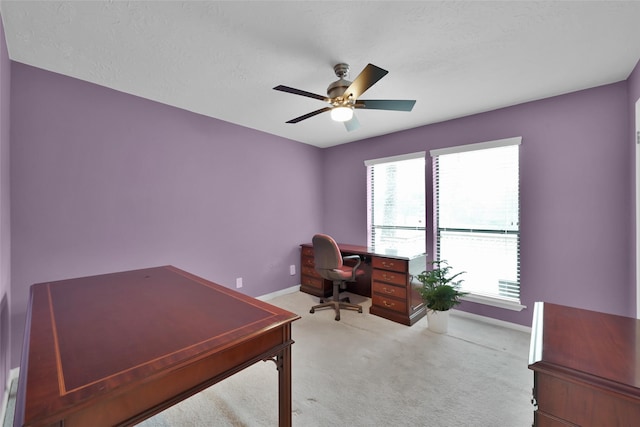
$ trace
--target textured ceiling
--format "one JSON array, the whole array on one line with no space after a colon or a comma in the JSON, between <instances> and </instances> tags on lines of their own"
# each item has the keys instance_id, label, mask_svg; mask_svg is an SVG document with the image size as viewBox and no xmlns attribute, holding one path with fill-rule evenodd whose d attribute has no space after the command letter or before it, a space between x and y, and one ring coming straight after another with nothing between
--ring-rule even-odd
<instances>
[{"instance_id":1,"label":"textured ceiling","mask_svg":"<svg viewBox=\"0 0 640 427\"><path fill-rule=\"evenodd\" d=\"M0 1L10 59L223 120L320 147L326 147L626 79L640 57L640 2L600 1L579 2L387 1L354 2L304 1L222 1ZM365 99L417 99L413 112L356 111L361 127L351 133L325 113L293 125L285 121L325 106L321 101L272 90L278 83L323 95L335 77L332 66L340 61L351 64L351 80L370 62L390 72L361 97Z\"/></svg>"}]
</instances>

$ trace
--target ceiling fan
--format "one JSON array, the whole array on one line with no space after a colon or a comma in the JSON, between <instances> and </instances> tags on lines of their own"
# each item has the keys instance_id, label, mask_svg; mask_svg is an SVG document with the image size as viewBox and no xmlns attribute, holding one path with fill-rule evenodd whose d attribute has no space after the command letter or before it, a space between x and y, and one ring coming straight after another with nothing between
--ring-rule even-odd
<instances>
[{"instance_id":1,"label":"ceiling fan","mask_svg":"<svg viewBox=\"0 0 640 427\"><path fill-rule=\"evenodd\" d=\"M354 113L354 109L369 109L403 111L411 111L416 101L412 100L365 100L357 99L389 72L372 64L367 65L352 83L345 79L349 71L349 65L345 63L340 63L334 66L334 72L339 79L328 86L327 91L327 96L320 95L282 85L277 86L272 89L317 99L325 102L331 105L287 121L286 123L296 123L327 111L331 111L331 116L334 121L344 122L347 131L353 131L359 127L359 123Z\"/></svg>"}]
</instances>

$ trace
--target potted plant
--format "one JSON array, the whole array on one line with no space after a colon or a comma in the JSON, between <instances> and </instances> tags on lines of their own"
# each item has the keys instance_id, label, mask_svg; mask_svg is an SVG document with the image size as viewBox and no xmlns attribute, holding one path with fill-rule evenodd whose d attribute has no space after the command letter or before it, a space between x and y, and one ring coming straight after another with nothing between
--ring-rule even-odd
<instances>
[{"instance_id":1,"label":"potted plant","mask_svg":"<svg viewBox=\"0 0 640 427\"><path fill-rule=\"evenodd\" d=\"M452 267L444 260L431 261L431 269L423 272L416 277L421 284L416 287L427 307L428 328L433 332L442 333L447 333L448 325L449 310L461 302L459 298L468 293L459 291L460 284L463 280L457 278L465 272L459 272L455 274L451 274Z\"/></svg>"}]
</instances>

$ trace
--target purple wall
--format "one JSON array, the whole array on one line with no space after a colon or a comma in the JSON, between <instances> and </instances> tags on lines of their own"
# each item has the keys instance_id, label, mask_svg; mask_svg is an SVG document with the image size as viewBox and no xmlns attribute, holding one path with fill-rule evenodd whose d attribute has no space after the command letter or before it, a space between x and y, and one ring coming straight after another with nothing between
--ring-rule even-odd
<instances>
[{"instance_id":1,"label":"purple wall","mask_svg":"<svg viewBox=\"0 0 640 427\"><path fill-rule=\"evenodd\" d=\"M10 342L10 326L10 287L11 279L10 266L11 256L10 252L11 246L10 213L10 154L9 150L10 138L9 114L10 110L10 65L3 25L0 19L0 402L3 401L8 372L11 347ZM2 312L2 301L6 298L7 305L6 312Z\"/></svg>"},{"instance_id":2,"label":"purple wall","mask_svg":"<svg viewBox=\"0 0 640 427\"><path fill-rule=\"evenodd\" d=\"M524 325L530 325L534 301L545 301L631 316L635 314L631 251L635 239L629 231L632 226L633 201L630 197L633 174L629 160L632 154L628 136L629 124L627 82L609 85L528 103L331 148L324 151L324 189L339 187L345 206L339 210L324 210L324 229L338 240L358 244L366 244L366 186L364 160L400 154L518 136L522 136L521 159L521 293L525 310L518 312L465 302L460 309ZM427 248L432 253L433 240L429 234ZM433 199L429 181L427 199Z\"/></svg>"},{"instance_id":3,"label":"purple wall","mask_svg":"<svg viewBox=\"0 0 640 427\"><path fill-rule=\"evenodd\" d=\"M11 126L12 231L13 235L12 284L13 309L24 315L31 283L170 264L234 289L236 277L243 277L243 292L254 297L300 284L298 275L290 276L289 265L299 266L299 243L308 241L321 226L320 188L321 184L320 149L135 97L99 86L14 62L12 63Z\"/></svg>"}]
</instances>

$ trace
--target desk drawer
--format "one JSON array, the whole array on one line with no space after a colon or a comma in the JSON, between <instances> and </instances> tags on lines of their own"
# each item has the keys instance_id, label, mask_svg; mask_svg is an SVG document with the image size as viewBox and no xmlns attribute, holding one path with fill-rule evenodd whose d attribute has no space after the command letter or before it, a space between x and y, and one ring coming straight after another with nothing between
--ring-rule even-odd
<instances>
[{"instance_id":1,"label":"desk drawer","mask_svg":"<svg viewBox=\"0 0 640 427\"><path fill-rule=\"evenodd\" d=\"M302 275L301 278L301 286L316 288L320 290L324 290L324 282L323 278L304 275Z\"/></svg>"},{"instance_id":2,"label":"desk drawer","mask_svg":"<svg viewBox=\"0 0 640 427\"><path fill-rule=\"evenodd\" d=\"M392 310L403 314L407 312L406 300L401 300L383 295L372 293L372 305L388 310Z\"/></svg>"},{"instance_id":3,"label":"desk drawer","mask_svg":"<svg viewBox=\"0 0 640 427\"><path fill-rule=\"evenodd\" d=\"M387 296L392 296L397 298L406 299L406 287L402 286L395 286L390 284L377 281L374 280L372 283L372 292L381 294Z\"/></svg>"},{"instance_id":4,"label":"desk drawer","mask_svg":"<svg viewBox=\"0 0 640 427\"><path fill-rule=\"evenodd\" d=\"M408 271L408 269L406 260L395 259L391 258L377 257L372 257L372 267L375 269L381 269L395 271L403 273Z\"/></svg>"},{"instance_id":5,"label":"desk drawer","mask_svg":"<svg viewBox=\"0 0 640 427\"><path fill-rule=\"evenodd\" d=\"M302 247L301 253L303 257L306 256L313 258L314 256L314 251L312 247Z\"/></svg>"},{"instance_id":6,"label":"desk drawer","mask_svg":"<svg viewBox=\"0 0 640 427\"><path fill-rule=\"evenodd\" d=\"M535 396L539 412L549 414L569 425L575 425L585 427L617 427L636 426L640 417L640 399L627 396L595 385L540 372L534 372ZM548 425L541 422L539 425Z\"/></svg>"},{"instance_id":7,"label":"desk drawer","mask_svg":"<svg viewBox=\"0 0 640 427\"><path fill-rule=\"evenodd\" d=\"M304 266L310 267L313 269L315 264L313 256L309 257L307 256L303 256L301 259L301 268L306 267Z\"/></svg>"},{"instance_id":8,"label":"desk drawer","mask_svg":"<svg viewBox=\"0 0 640 427\"><path fill-rule=\"evenodd\" d=\"M374 269L372 272L372 281L379 281L394 284L400 286L406 286L407 278L406 274L393 271Z\"/></svg>"},{"instance_id":9,"label":"desk drawer","mask_svg":"<svg viewBox=\"0 0 640 427\"><path fill-rule=\"evenodd\" d=\"M533 427L581 427L574 424L569 423L551 416L549 416L539 411L534 411L534 422Z\"/></svg>"},{"instance_id":10,"label":"desk drawer","mask_svg":"<svg viewBox=\"0 0 640 427\"><path fill-rule=\"evenodd\" d=\"M303 264L301 268L301 275L306 276L308 276L320 278L320 276L313 266L310 266Z\"/></svg>"}]
</instances>

